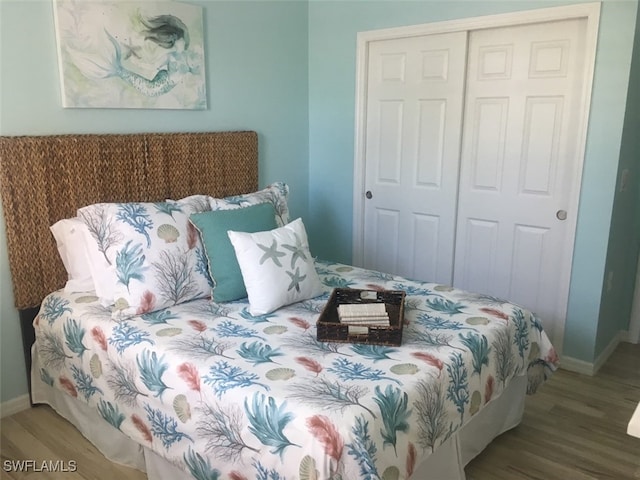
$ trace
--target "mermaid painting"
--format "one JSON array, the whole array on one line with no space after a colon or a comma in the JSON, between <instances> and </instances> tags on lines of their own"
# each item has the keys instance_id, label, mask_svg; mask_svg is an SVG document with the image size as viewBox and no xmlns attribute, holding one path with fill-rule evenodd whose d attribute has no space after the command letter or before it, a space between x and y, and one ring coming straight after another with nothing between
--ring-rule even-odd
<instances>
[{"instance_id":1,"label":"mermaid painting","mask_svg":"<svg viewBox=\"0 0 640 480\"><path fill-rule=\"evenodd\" d=\"M91 36L91 41L82 44L67 41L63 52L69 64L66 68L72 68L85 79L80 86L92 87L87 95L82 96L82 88L76 90L79 101L96 100L107 101L107 105L93 106L159 108L205 108L204 80L202 48L194 50L189 27L180 17L172 13L146 14L138 8L127 16L127 22L107 22ZM97 93L95 89L109 90L109 96ZM85 33L79 27L79 34ZM186 100L195 104L185 104ZM85 23L76 22L78 26Z\"/></svg>"}]
</instances>

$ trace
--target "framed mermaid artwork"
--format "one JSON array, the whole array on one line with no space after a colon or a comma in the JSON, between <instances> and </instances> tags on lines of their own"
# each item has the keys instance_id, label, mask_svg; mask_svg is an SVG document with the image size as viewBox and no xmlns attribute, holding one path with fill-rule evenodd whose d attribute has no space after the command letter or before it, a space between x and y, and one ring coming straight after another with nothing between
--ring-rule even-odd
<instances>
[{"instance_id":1,"label":"framed mermaid artwork","mask_svg":"<svg viewBox=\"0 0 640 480\"><path fill-rule=\"evenodd\" d=\"M203 12L201 7L172 1L156 2L142 2L53 0L62 101L64 108L111 108L188 109L201 110L207 108L206 95Z\"/></svg>"}]
</instances>

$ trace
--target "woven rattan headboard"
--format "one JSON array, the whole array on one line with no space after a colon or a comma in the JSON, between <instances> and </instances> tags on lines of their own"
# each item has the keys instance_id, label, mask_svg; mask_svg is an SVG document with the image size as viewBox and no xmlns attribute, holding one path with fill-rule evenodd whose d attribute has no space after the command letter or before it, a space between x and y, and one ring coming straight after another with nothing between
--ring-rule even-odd
<instances>
[{"instance_id":1,"label":"woven rattan headboard","mask_svg":"<svg viewBox=\"0 0 640 480\"><path fill-rule=\"evenodd\" d=\"M48 226L63 218L73 217L79 207L100 202L157 201L169 198L180 198L197 193L224 196L255 191L258 183L258 144L256 132L218 132L214 133L115 134L0 137L0 188L6 225L9 259L14 288L15 304L18 309L36 307L48 293L64 286L66 275Z\"/></svg>"}]
</instances>

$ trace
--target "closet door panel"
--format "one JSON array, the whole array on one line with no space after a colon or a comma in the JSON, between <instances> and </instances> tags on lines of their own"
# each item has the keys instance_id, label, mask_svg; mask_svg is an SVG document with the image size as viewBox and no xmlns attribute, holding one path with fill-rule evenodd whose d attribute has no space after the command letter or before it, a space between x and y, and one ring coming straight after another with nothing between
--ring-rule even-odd
<instances>
[{"instance_id":1,"label":"closet door panel","mask_svg":"<svg viewBox=\"0 0 640 480\"><path fill-rule=\"evenodd\" d=\"M462 153L458 202L454 286L518 302L541 316L552 335L556 324L564 325L564 319L559 318L560 295L564 272L569 270L571 251L567 250L568 226L575 223L564 220L577 214L567 208L580 183L576 177L578 119L575 112L580 111L583 87L584 39L584 20L576 19L554 22L474 31L470 33ZM485 231L491 225L491 238Z\"/></svg>"},{"instance_id":2,"label":"closet door panel","mask_svg":"<svg viewBox=\"0 0 640 480\"><path fill-rule=\"evenodd\" d=\"M365 191L369 191L364 208L364 233L363 258L365 267L418 279L450 284L452 280L455 221L466 53L466 31L372 42L368 54L365 155ZM394 224L380 220L394 211Z\"/></svg>"}]
</instances>

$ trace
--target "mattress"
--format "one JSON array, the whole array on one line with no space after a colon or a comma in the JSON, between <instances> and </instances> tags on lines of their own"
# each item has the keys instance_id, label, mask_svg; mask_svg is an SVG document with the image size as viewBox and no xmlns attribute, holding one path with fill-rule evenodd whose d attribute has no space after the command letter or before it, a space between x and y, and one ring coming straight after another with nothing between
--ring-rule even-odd
<instances>
[{"instance_id":1,"label":"mattress","mask_svg":"<svg viewBox=\"0 0 640 480\"><path fill-rule=\"evenodd\" d=\"M36 344L34 350L34 400L49 403L66 417L91 415L99 420L93 428L129 439L144 460L132 460L136 467L148 470L150 478L159 478L157 465L168 464L186 478L276 479L364 479L423 478L424 465L441 463L464 479L463 466L500 432L516 425L522 412L524 392L533 393L556 368L557 356L535 314L504 300L336 263L316 262L316 267L325 287L324 295L259 316L250 315L246 300L221 304L200 299L116 323L93 294L54 292L47 297L36 320ZM333 288L405 291L405 324L401 346L322 342L316 339L315 323ZM103 434L85 433L92 441ZM120 454L105 452L117 462Z\"/></svg>"}]
</instances>

